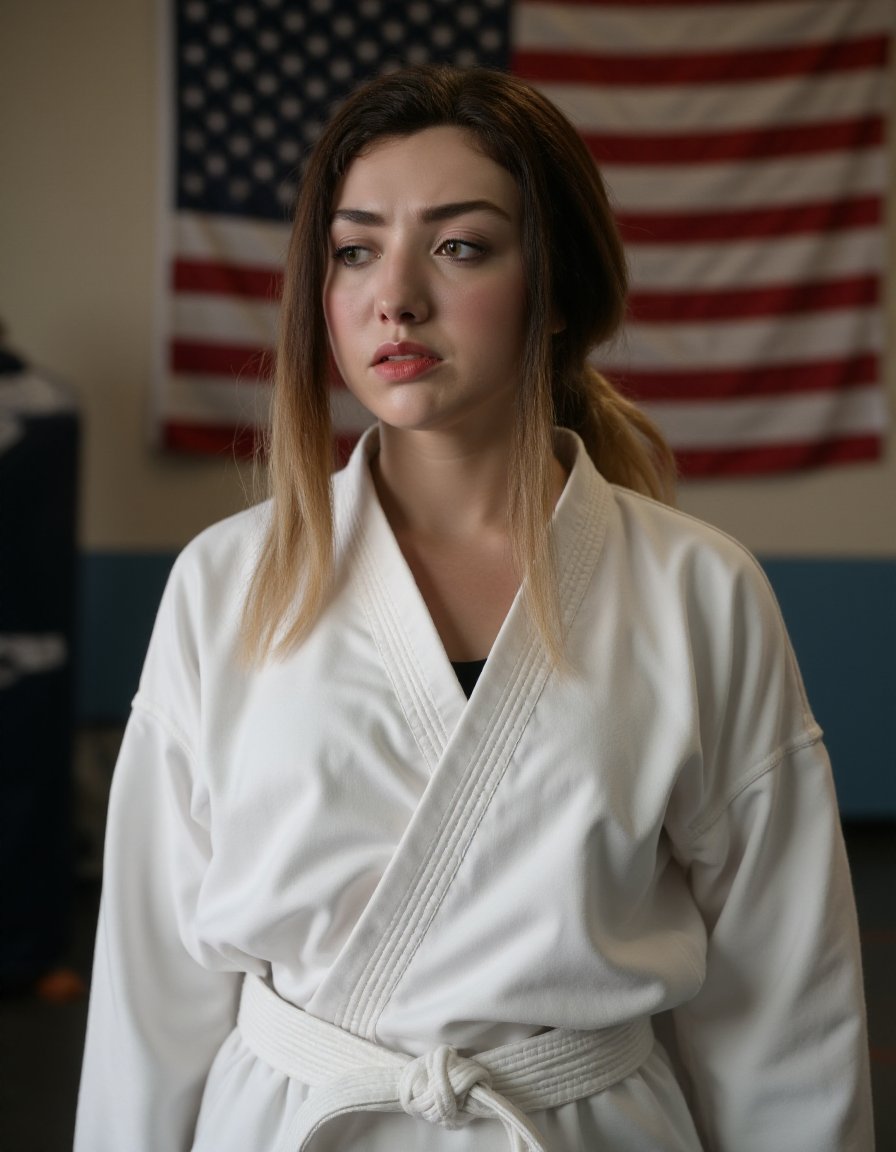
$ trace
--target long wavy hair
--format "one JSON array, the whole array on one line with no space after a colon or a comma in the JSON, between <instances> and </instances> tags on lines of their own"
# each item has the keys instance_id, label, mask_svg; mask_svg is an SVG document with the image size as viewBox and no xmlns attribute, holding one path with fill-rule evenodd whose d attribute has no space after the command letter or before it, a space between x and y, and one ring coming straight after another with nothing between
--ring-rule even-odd
<instances>
[{"instance_id":1,"label":"long wavy hair","mask_svg":"<svg viewBox=\"0 0 896 1152\"><path fill-rule=\"evenodd\" d=\"M322 292L329 258L329 230L336 189L353 160L382 139L406 136L440 125L461 128L482 153L509 171L518 185L522 206L521 238L527 285L527 324L516 403L515 438L509 477L509 533L530 616L555 661L560 659L561 642L553 556L550 537L552 425L578 432L597 468L608 480L665 501L672 499L675 471L673 455L653 423L588 363L588 353L617 334L625 312L627 273L623 250L600 173L576 129L552 103L521 80L495 70L423 65L383 75L355 91L340 107L309 156L299 191L285 269L268 446L273 516L248 592L243 619L244 650L251 660L289 652L308 630L326 602L333 575L333 529L330 484L333 456L329 399L330 355Z\"/></svg>"}]
</instances>

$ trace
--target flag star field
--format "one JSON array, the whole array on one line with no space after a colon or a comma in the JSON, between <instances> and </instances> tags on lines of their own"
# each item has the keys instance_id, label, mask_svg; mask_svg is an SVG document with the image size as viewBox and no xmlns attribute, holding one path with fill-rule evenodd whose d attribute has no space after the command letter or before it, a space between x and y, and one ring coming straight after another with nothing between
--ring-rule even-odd
<instances>
[{"instance_id":1,"label":"flag star field","mask_svg":"<svg viewBox=\"0 0 896 1152\"><path fill-rule=\"evenodd\" d=\"M188 0L176 6L177 82L177 208L282 221L287 217L302 160L341 99L360 82L404 63L445 62L506 67L510 47L507 4L456 0L413 0L409 3L364 0L351 4L322 0L299 4L278 0L249 4Z\"/></svg>"}]
</instances>

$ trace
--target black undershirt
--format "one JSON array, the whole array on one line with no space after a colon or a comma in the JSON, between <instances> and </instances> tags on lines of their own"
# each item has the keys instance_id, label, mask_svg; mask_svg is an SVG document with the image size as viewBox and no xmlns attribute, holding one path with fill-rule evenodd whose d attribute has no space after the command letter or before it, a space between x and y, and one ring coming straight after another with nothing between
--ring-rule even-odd
<instances>
[{"instance_id":1,"label":"black undershirt","mask_svg":"<svg viewBox=\"0 0 896 1152\"><path fill-rule=\"evenodd\" d=\"M476 684L486 662L486 659L467 661L452 661L452 666L466 697L469 698Z\"/></svg>"}]
</instances>

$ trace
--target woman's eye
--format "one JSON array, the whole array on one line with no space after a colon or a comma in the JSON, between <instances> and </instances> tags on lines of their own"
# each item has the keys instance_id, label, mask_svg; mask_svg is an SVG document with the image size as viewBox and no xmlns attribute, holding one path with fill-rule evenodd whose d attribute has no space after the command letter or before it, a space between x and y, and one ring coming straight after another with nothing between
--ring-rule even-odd
<instances>
[{"instance_id":1,"label":"woman's eye","mask_svg":"<svg viewBox=\"0 0 896 1152\"><path fill-rule=\"evenodd\" d=\"M464 261L477 259L485 254L485 249L480 245L458 239L448 239L441 244L438 251L443 253L453 260Z\"/></svg>"},{"instance_id":2,"label":"woman's eye","mask_svg":"<svg viewBox=\"0 0 896 1152\"><path fill-rule=\"evenodd\" d=\"M368 262L371 258L371 254L369 250L357 245L346 245L337 249L333 254L333 258L346 266L351 267L362 265Z\"/></svg>"}]
</instances>

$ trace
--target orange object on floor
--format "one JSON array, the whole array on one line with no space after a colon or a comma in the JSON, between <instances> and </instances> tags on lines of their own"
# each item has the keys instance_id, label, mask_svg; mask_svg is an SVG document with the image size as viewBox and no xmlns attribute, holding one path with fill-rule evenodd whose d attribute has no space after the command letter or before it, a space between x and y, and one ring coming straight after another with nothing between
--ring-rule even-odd
<instances>
[{"instance_id":1,"label":"orange object on floor","mask_svg":"<svg viewBox=\"0 0 896 1152\"><path fill-rule=\"evenodd\" d=\"M38 979L33 988L38 998L50 1003L60 1004L75 1002L85 997L87 993L87 987L85 981L73 970L66 968L58 968L48 972Z\"/></svg>"}]
</instances>

